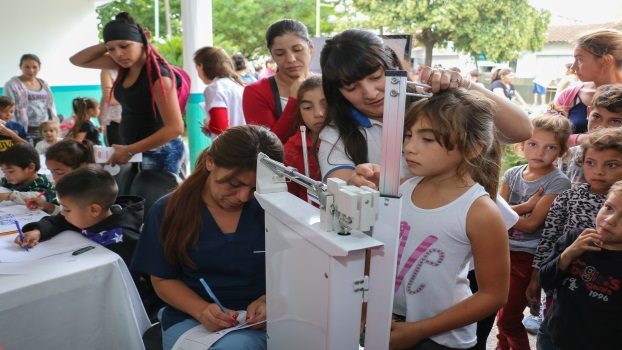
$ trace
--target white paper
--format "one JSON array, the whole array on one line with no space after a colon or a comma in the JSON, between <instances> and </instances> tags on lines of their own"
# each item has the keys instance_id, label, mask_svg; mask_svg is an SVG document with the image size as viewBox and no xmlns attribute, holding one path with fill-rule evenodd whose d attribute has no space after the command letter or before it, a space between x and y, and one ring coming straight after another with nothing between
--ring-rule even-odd
<instances>
[{"instance_id":1,"label":"white paper","mask_svg":"<svg viewBox=\"0 0 622 350\"><path fill-rule=\"evenodd\" d=\"M18 221L20 228L29 223L38 221L48 214L40 210L30 210L24 205L18 205L13 203L13 205L5 206L0 206L0 236L17 233L17 228L14 221Z\"/></svg>"},{"instance_id":2,"label":"white paper","mask_svg":"<svg viewBox=\"0 0 622 350\"><path fill-rule=\"evenodd\" d=\"M94 245L98 244L91 241L84 237L84 240L76 240L75 235L83 236L76 232L67 231L61 233L49 240L40 243L27 251L13 242L17 234L6 235L0 236L0 262L4 263L11 262L25 262L38 260L47 257L68 252L71 252L84 247L90 244Z\"/></svg>"},{"instance_id":3,"label":"white paper","mask_svg":"<svg viewBox=\"0 0 622 350\"><path fill-rule=\"evenodd\" d=\"M96 163L106 163L110 157L111 157L115 150L113 147L94 146L94 154ZM132 156L128 162L142 162L142 153L137 153Z\"/></svg>"},{"instance_id":4,"label":"white paper","mask_svg":"<svg viewBox=\"0 0 622 350\"><path fill-rule=\"evenodd\" d=\"M203 325L199 325L190 329L181 335L175 343L172 350L206 350L225 335L231 332L239 330L263 323L264 321L250 324L246 324L246 311L238 311L238 320L239 324L233 327L227 328L216 332L212 332L206 329Z\"/></svg>"}]
</instances>

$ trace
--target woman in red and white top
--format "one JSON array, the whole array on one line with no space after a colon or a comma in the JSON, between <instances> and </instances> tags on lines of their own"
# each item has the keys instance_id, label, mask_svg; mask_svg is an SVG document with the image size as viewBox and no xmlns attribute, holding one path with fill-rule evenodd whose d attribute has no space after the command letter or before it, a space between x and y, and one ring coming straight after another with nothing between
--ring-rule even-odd
<instances>
[{"instance_id":1,"label":"woman in red and white top","mask_svg":"<svg viewBox=\"0 0 622 350\"><path fill-rule=\"evenodd\" d=\"M194 52L194 61L200 79L207 85L204 91L206 116L204 120L204 124L203 129L206 134L218 135L230 127L241 125L245 125L244 115L242 109L242 96L244 88L244 83L240 77L236 74L233 62L229 55L222 48L210 47L204 47Z\"/></svg>"}]
</instances>

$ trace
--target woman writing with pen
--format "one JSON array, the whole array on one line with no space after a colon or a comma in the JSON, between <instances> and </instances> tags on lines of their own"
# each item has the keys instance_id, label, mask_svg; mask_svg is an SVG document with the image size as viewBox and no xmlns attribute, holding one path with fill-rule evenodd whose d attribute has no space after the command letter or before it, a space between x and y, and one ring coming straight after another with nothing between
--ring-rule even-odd
<instances>
[{"instance_id":1,"label":"woman writing with pen","mask_svg":"<svg viewBox=\"0 0 622 350\"><path fill-rule=\"evenodd\" d=\"M266 317L265 292L264 213L254 197L257 155L261 152L278 161L283 161L283 150L280 140L265 127L246 125L226 129L197 160L195 171L171 194L160 199L150 210L131 266L133 270L148 274L159 297L167 304L158 314L162 327L164 349L170 349L178 338L187 330L201 324L211 332L237 325L237 310L246 310L246 323L264 321ZM251 328L229 333L213 345L210 349L266 349L266 334L263 330Z\"/></svg>"}]
</instances>

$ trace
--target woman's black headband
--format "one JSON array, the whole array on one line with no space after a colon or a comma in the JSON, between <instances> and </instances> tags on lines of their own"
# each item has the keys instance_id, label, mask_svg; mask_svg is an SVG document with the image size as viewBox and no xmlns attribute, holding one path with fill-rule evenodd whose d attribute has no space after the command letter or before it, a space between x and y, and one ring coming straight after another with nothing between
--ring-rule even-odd
<instances>
[{"instance_id":1,"label":"woman's black headband","mask_svg":"<svg viewBox=\"0 0 622 350\"><path fill-rule=\"evenodd\" d=\"M103 30L103 34L104 42L115 40L125 40L138 42L143 43L143 38L140 30L137 26L123 21L113 20L106 24Z\"/></svg>"}]
</instances>

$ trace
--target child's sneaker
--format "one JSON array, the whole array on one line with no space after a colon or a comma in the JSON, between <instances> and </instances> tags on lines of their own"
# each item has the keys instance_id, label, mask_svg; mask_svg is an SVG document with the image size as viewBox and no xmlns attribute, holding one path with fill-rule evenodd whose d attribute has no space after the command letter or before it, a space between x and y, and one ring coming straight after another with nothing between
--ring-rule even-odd
<instances>
[{"instance_id":1,"label":"child's sneaker","mask_svg":"<svg viewBox=\"0 0 622 350\"><path fill-rule=\"evenodd\" d=\"M531 314L524 318L522 322L526 330L531 334L535 335L537 334L541 324L542 320L539 316L535 316Z\"/></svg>"}]
</instances>

